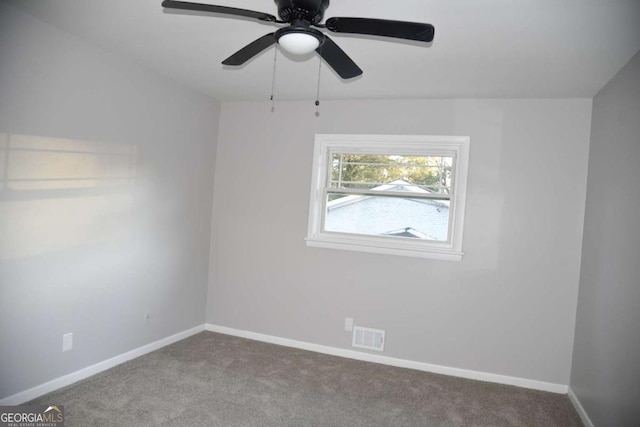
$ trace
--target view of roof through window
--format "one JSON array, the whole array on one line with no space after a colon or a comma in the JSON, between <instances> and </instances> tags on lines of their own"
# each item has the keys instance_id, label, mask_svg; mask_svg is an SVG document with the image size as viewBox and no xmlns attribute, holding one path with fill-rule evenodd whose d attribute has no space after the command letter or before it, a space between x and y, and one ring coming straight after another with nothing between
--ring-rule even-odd
<instances>
[{"instance_id":1,"label":"view of roof through window","mask_svg":"<svg viewBox=\"0 0 640 427\"><path fill-rule=\"evenodd\" d=\"M401 238L412 238L439 241L447 241L449 237L449 214L453 157L415 156L333 153L332 158L328 189L324 230L332 232L350 233Z\"/></svg>"}]
</instances>

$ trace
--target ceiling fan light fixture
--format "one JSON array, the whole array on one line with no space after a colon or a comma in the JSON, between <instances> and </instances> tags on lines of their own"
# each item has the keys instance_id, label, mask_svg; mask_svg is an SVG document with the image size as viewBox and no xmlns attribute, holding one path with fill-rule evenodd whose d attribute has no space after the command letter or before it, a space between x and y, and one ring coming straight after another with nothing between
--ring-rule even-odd
<instances>
[{"instance_id":1,"label":"ceiling fan light fixture","mask_svg":"<svg viewBox=\"0 0 640 427\"><path fill-rule=\"evenodd\" d=\"M266 13L234 7L197 3L181 0L162 0L162 6L166 12L188 14L221 15L229 15L257 20L263 23L280 24L290 24L288 26L266 34L250 43L221 62L225 65L240 66L278 42L286 52L296 55L305 55L315 51L343 79L349 79L361 75L362 71L357 65L330 37L312 27L328 30L333 33L357 34L367 36L385 37L429 43L434 39L434 28L431 24L370 18L346 17L332 17L321 24L330 0L275 0L278 10L279 20L276 16Z\"/></svg>"},{"instance_id":2,"label":"ceiling fan light fixture","mask_svg":"<svg viewBox=\"0 0 640 427\"><path fill-rule=\"evenodd\" d=\"M313 52L321 45L324 40L323 34L317 30L306 27L287 27L279 30L275 33L275 36L279 45L288 52L295 55L304 55Z\"/></svg>"},{"instance_id":3,"label":"ceiling fan light fixture","mask_svg":"<svg viewBox=\"0 0 640 427\"><path fill-rule=\"evenodd\" d=\"M280 37L278 41L279 45L283 47L289 53L297 55L304 55L312 52L319 47L319 40L315 37L309 34L291 32Z\"/></svg>"}]
</instances>

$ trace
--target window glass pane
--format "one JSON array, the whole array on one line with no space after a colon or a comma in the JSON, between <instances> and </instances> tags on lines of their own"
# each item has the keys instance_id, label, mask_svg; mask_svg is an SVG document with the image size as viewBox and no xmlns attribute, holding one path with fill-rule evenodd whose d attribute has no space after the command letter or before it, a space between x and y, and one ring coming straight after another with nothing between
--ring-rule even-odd
<instances>
[{"instance_id":1,"label":"window glass pane","mask_svg":"<svg viewBox=\"0 0 640 427\"><path fill-rule=\"evenodd\" d=\"M324 231L380 236L412 238L437 241L448 241L449 222L449 201L441 200L418 199L397 197L367 196L352 195L332 200L329 194L325 219Z\"/></svg>"},{"instance_id":2,"label":"window glass pane","mask_svg":"<svg viewBox=\"0 0 640 427\"><path fill-rule=\"evenodd\" d=\"M453 157L433 156L413 156L345 153L332 153L331 159L329 188L341 188L372 189L394 191L398 188L407 192L406 185L412 185L431 192L446 194L451 194L451 176L453 161Z\"/></svg>"}]
</instances>

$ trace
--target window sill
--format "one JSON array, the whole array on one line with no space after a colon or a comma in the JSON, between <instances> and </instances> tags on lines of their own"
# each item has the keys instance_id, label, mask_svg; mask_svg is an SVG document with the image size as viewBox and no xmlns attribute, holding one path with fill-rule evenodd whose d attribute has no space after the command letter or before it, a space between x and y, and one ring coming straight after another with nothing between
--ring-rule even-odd
<instances>
[{"instance_id":1,"label":"window sill","mask_svg":"<svg viewBox=\"0 0 640 427\"><path fill-rule=\"evenodd\" d=\"M373 239L359 238L344 238L319 236L321 237L310 237L306 238L306 245L310 247L315 247L353 251L402 256L451 261L461 261L464 253L448 248L440 248L424 245L419 242L386 242L382 243Z\"/></svg>"}]
</instances>

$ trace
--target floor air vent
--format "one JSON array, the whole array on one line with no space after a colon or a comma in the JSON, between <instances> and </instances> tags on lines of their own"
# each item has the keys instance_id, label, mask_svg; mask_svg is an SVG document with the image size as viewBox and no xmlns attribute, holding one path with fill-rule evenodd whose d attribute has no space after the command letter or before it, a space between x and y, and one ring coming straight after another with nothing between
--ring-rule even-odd
<instances>
[{"instance_id":1,"label":"floor air vent","mask_svg":"<svg viewBox=\"0 0 640 427\"><path fill-rule=\"evenodd\" d=\"M379 351L384 351L384 345L385 331L376 329L367 328L354 325L352 346L362 348Z\"/></svg>"}]
</instances>

